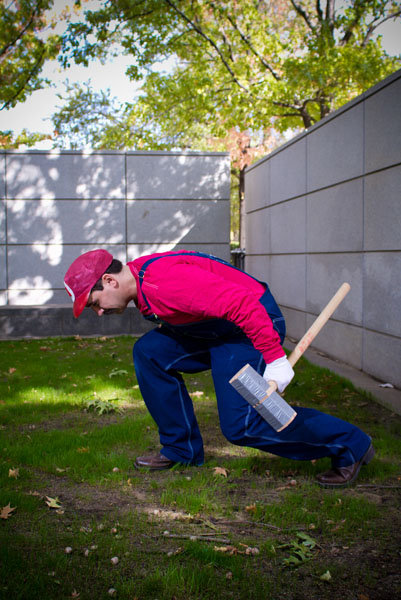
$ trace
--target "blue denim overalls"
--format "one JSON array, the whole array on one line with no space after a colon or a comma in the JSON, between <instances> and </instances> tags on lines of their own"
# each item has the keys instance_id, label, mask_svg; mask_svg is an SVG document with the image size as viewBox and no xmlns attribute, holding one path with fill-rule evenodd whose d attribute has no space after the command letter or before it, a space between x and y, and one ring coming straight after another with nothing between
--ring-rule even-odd
<instances>
[{"instance_id":1,"label":"blue denim overalls","mask_svg":"<svg viewBox=\"0 0 401 600\"><path fill-rule=\"evenodd\" d=\"M263 356L237 326L220 318L187 325L174 326L161 321L154 315L148 318L161 325L138 340L133 348L134 363L139 386L148 410L158 426L163 455L173 461L188 464L202 465L204 461L203 443L191 400L180 373L194 373L211 369L216 394L221 430L225 437L233 444L252 447L277 455L297 460L309 460L330 456L334 466L347 466L359 460L365 453L370 444L370 438L358 428L344 421L313 409L296 407L297 416L289 426L278 434L229 383L232 376L248 362L262 375L265 368ZM285 334L284 319L267 285L266 291L260 299L283 343ZM139 274L140 286L149 264L164 257L159 255L145 262ZM236 268L213 256L193 252L193 254L221 262L232 268Z\"/></svg>"}]
</instances>

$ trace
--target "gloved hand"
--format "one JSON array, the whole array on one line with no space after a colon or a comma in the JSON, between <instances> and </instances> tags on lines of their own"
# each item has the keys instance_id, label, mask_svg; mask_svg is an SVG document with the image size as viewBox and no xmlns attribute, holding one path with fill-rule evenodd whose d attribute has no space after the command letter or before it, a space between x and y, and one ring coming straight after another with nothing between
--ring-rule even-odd
<instances>
[{"instance_id":1,"label":"gloved hand","mask_svg":"<svg viewBox=\"0 0 401 600\"><path fill-rule=\"evenodd\" d=\"M290 382L294 376L294 372L287 358L284 356L266 365L266 367L263 376L267 381L275 381L277 384L279 393L282 393L286 387Z\"/></svg>"}]
</instances>

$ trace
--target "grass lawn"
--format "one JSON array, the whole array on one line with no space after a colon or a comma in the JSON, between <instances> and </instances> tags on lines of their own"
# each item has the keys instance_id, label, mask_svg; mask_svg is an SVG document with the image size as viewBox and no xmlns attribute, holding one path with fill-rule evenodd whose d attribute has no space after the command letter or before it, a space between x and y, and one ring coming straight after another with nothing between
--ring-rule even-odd
<instances>
[{"instance_id":1,"label":"grass lawn","mask_svg":"<svg viewBox=\"0 0 401 600\"><path fill-rule=\"evenodd\" d=\"M340 491L323 490L314 483L314 475L329 468L330 461L296 462L229 444L220 433L212 380L208 373L186 377L204 439L206 460L203 467L175 467L171 471L151 473L133 468L135 456L159 449L157 429L146 410L137 385L131 359L132 341L131 337L85 339L77 338L0 342L0 598L10 600L106 599L111 597L130 600L263 600L306 599L327 600L375 600L401 597L401 417L378 405L367 395L354 389L351 383L300 359L294 380L285 394L289 403L314 407L355 423L372 436L377 455L362 471L355 486Z\"/></svg>"}]
</instances>

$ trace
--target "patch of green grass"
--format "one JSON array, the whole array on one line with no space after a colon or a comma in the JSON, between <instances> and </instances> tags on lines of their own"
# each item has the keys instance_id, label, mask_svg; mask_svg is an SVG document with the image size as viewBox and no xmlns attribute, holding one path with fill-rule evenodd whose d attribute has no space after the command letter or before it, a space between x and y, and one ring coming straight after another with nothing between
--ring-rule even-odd
<instances>
[{"instance_id":1,"label":"patch of green grass","mask_svg":"<svg viewBox=\"0 0 401 600\"><path fill-rule=\"evenodd\" d=\"M382 588L395 597L401 594L401 581L398 572L399 553L401 464L401 420L344 380L301 359L297 366L297 377L286 393L288 402L313 407L354 422L372 436L377 453L375 459L361 470L356 486L343 490L323 490L313 482L316 474L329 468L329 460L306 462L292 461L229 444L221 434L212 380L209 373L185 376L205 442L205 466L190 468L178 466L166 472L151 473L133 468L136 455L159 450L158 432L142 401L132 365L132 338L94 339L73 338L0 342L0 511L9 504L14 510L8 518L0 519L0 599L43 600L78 597L82 600L109 598L108 589L115 588L119 599L157 600L233 600L272 600L308 597L312 600L354 600L359 594L374 599L378 572ZM308 535L317 542L294 569L288 569L285 562L303 541L297 535ZM88 399L99 399L98 405L118 409L113 412L87 410ZM51 509L45 498L58 498L61 510ZM329 569L332 582L319 579ZM227 476L214 470L223 466ZM111 564L112 557L119 557L118 565ZM254 555L245 552L250 548L257 548Z\"/></svg>"}]
</instances>

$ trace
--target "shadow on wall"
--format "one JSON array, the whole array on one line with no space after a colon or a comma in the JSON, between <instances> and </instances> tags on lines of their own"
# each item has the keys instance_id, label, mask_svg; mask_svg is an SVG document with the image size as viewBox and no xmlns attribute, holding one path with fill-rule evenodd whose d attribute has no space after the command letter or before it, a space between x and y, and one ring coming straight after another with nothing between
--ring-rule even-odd
<instances>
[{"instance_id":1,"label":"shadow on wall","mask_svg":"<svg viewBox=\"0 0 401 600\"><path fill-rule=\"evenodd\" d=\"M142 254L173 249L180 245L193 250L200 244L229 244L229 159L224 155L217 156L96 154L63 154L29 153L7 155L7 281L4 276L0 287L9 288L9 305L28 305L57 304L69 302L62 284L63 276L70 263L83 252L98 247L105 247L117 258L124 262Z\"/></svg>"}]
</instances>

